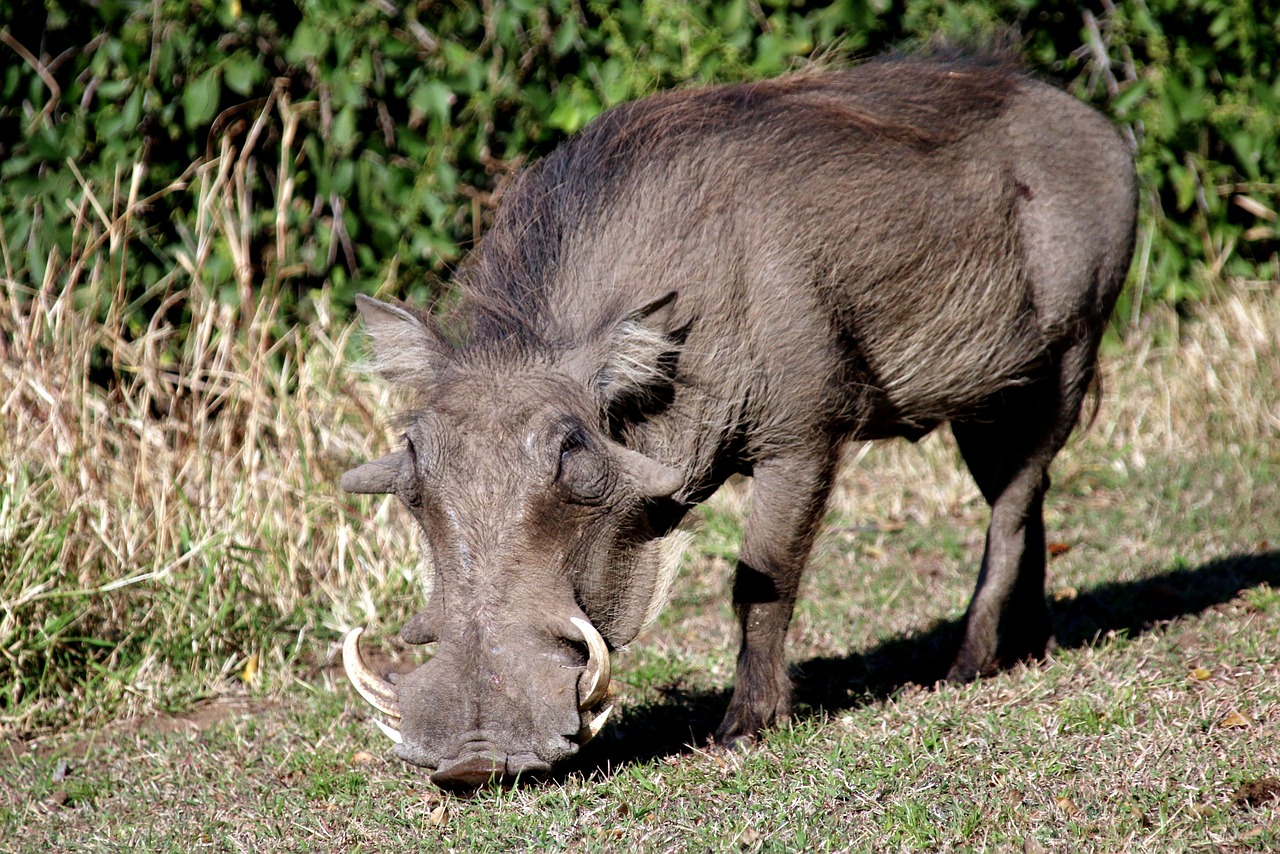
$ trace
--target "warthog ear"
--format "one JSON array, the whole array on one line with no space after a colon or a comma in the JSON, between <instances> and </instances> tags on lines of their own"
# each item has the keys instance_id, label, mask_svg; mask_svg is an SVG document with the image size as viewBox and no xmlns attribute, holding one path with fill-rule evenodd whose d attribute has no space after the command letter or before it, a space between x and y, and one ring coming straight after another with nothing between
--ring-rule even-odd
<instances>
[{"instance_id":1,"label":"warthog ear","mask_svg":"<svg viewBox=\"0 0 1280 854\"><path fill-rule=\"evenodd\" d=\"M401 469L408 461L408 454L404 451L398 451L377 459L363 464L343 474L340 485L343 490L350 493L369 494L388 494L393 493L397 477Z\"/></svg>"},{"instance_id":2,"label":"warthog ear","mask_svg":"<svg viewBox=\"0 0 1280 854\"><path fill-rule=\"evenodd\" d=\"M610 404L627 399L648 396L671 382L679 346L677 338L667 332L672 307L677 297L677 291L671 291L626 314L608 335L604 360L595 377L595 383L603 399Z\"/></svg>"},{"instance_id":3,"label":"warthog ear","mask_svg":"<svg viewBox=\"0 0 1280 854\"><path fill-rule=\"evenodd\" d=\"M372 339L375 370L390 381L413 386L421 386L430 382L436 373L445 352L445 345L434 325L417 313L404 306L383 302L362 294L356 296L356 304Z\"/></svg>"}]
</instances>

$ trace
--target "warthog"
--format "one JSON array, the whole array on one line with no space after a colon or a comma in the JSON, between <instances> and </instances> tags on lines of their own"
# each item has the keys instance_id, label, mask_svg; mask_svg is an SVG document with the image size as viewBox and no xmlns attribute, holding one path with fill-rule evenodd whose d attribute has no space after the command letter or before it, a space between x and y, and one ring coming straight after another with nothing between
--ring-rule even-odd
<instances>
[{"instance_id":1,"label":"warthog","mask_svg":"<svg viewBox=\"0 0 1280 854\"><path fill-rule=\"evenodd\" d=\"M663 605L676 566L681 518L735 472L753 477L753 497L731 594L742 630L736 685L715 741L746 745L790 710L784 642L799 583L847 439L916 438L947 421L991 511L985 554L949 678L960 681L1047 649L1053 630L1044 598L1045 545L1042 506L1050 462L1073 429L1095 372L1096 348L1132 255L1136 191L1130 150L1105 117L1028 74L1005 52L932 49L844 68L809 70L762 82L663 93L611 109L513 182L488 233L456 273L461 297L445 319L367 298L357 300L381 374L420 393L395 452L345 473L341 486L349 492L395 494L425 533L433 592L401 632L405 642L437 644L434 657L394 683L368 671L352 631L344 647L346 670L364 698L400 723L384 727L401 759L433 770L436 784L459 787L548 770L599 731L611 708L609 650L630 642Z\"/></svg>"}]
</instances>

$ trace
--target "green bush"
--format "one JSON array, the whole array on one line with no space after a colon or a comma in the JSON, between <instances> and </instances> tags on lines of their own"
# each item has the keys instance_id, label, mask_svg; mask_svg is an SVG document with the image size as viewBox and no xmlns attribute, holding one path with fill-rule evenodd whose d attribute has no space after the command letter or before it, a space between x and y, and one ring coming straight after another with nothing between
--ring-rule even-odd
<instances>
[{"instance_id":1,"label":"green bush","mask_svg":"<svg viewBox=\"0 0 1280 854\"><path fill-rule=\"evenodd\" d=\"M1277 279L1277 235L1273 228L1280 175L1280 11L1273 4L1237 0L1154 0L1121 5L1110 22L1112 42L1118 45L1124 83L1103 102L1118 120L1133 125L1139 137L1138 166L1146 191L1147 240L1141 260L1150 262L1150 293L1173 302L1197 298L1223 277Z\"/></svg>"},{"instance_id":2,"label":"green bush","mask_svg":"<svg viewBox=\"0 0 1280 854\"><path fill-rule=\"evenodd\" d=\"M1280 173L1277 11L1248 0L1125 0L1106 13L1052 0L993 0L953 3L936 0L844 0L824 6L785 0L743 0L694 6L678 0L566 0L398 5L357 0L306 0L268 12L222 0L46 0L42 15L8 7L0 77L0 215L4 276L22 286L39 286L51 257L66 258L75 229L124 209L132 193L148 203L129 226L144 232L131 257L111 257L142 306L157 307L178 274L168 250L203 251L192 243L197 212L164 191L175 183L199 180L192 165L224 155L240 169L252 276L288 281L292 312L307 312L311 291L327 282L340 302L389 282L396 293L425 298L481 231L511 172L613 104L686 81L733 80L777 74L818 51L863 56L937 32L964 33L1001 23L1026 33L1031 63L1130 126L1145 192L1138 269L1145 296L1177 302L1197 298L1223 278L1276 278L1275 200ZM222 290L247 287L229 255L202 284ZM287 149L290 174L259 166L254 151ZM96 210L75 208L83 183L95 189ZM145 167L134 184L133 164Z\"/></svg>"}]
</instances>

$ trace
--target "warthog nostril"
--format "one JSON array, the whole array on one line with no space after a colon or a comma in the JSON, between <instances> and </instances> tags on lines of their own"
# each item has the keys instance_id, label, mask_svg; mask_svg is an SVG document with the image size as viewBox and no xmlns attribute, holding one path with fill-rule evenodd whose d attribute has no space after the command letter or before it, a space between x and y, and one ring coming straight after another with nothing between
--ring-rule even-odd
<instances>
[{"instance_id":1,"label":"warthog nostril","mask_svg":"<svg viewBox=\"0 0 1280 854\"><path fill-rule=\"evenodd\" d=\"M471 755L452 763L447 763L431 775L431 781L442 788L459 789L471 789L494 783L512 782L519 776L534 776L550 771L550 765L531 754L519 754L511 756L503 756L494 752L485 752Z\"/></svg>"},{"instance_id":2,"label":"warthog nostril","mask_svg":"<svg viewBox=\"0 0 1280 854\"><path fill-rule=\"evenodd\" d=\"M505 758L495 755L474 755L463 760L441 768L431 775L431 780L437 785L443 788L462 789L479 787L488 783L500 781L505 771Z\"/></svg>"}]
</instances>

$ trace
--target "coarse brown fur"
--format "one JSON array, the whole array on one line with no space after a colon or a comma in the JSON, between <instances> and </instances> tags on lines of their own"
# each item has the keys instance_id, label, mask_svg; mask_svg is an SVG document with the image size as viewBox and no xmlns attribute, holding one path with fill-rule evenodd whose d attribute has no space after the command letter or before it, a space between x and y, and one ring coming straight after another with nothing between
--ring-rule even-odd
<instances>
[{"instance_id":1,"label":"coarse brown fur","mask_svg":"<svg viewBox=\"0 0 1280 854\"><path fill-rule=\"evenodd\" d=\"M421 519L434 562L435 592L412 638L440 640L439 653L403 686L405 759L436 768L440 782L474 782L477 755L507 757L497 774L534 770L573 752L571 691L556 674L575 654L560 632L566 614L581 612L615 646L633 639L668 583L655 543L732 473L752 474L756 485L733 593L742 628L738 680L718 740L745 742L789 710L783 643L799 581L827 498L840 448L849 438L920 437L946 421L993 512L983 564L951 675L957 681L1046 648L1053 636L1043 598L1044 536L1040 509L1050 462L1077 421L1102 329L1126 274L1133 243L1135 192L1130 151L1105 119L1063 93L1028 76L1006 51L966 56L932 51L741 85L667 92L613 109L516 180L490 231L457 275L463 298L444 323L367 300L360 303L387 376L423 389L423 400L406 433L414 457L352 472L350 486L398 493ZM475 647L522 650L520 668ZM566 698L544 716L542 695Z\"/></svg>"}]
</instances>

